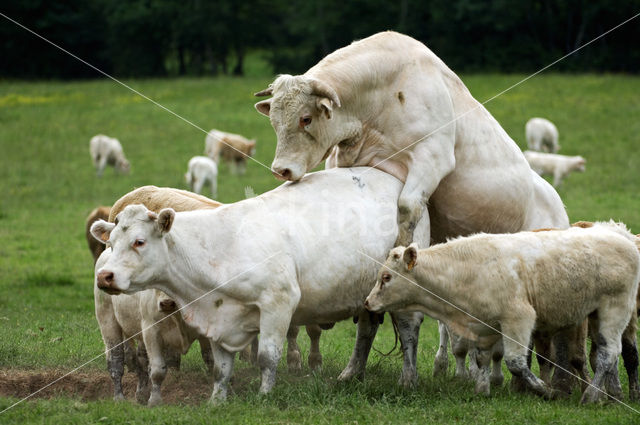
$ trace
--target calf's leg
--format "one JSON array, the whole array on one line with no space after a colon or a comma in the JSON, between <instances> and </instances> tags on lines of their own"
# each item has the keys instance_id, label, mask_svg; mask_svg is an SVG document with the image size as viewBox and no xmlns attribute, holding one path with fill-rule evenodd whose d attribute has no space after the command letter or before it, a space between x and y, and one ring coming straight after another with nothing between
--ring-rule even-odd
<instances>
[{"instance_id":1,"label":"calf's leg","mask_svg":"<svg viewBox=\"0 0 640 425\"><path fill-rule=\"evenodd\" d=\"M443 376L447 374L448 368L448 353L449 335L448 330L446 326L442 321L438 321L439 341L439 347L434 360L433 373L433 377L439 376Z\"/></svg>"}]
</instances>

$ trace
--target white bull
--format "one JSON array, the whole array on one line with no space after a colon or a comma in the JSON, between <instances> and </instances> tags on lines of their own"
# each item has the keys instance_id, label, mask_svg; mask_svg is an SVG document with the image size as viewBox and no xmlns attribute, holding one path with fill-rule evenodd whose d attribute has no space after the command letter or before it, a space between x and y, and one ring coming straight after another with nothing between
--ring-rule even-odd
<instances>
[{"instance_id":1,"label":"white bull","mask_svg":"<svg viewBox=\"0 0 640 425\"><path fill-rule=\"evenodd\" d=\"M356 346L350 361L340 378L363 375L367 357L378 326L362 305L375 280L376 265L369 257L382 262L397 237L396 206L402 183L384 172L361 169L334 169L310 174L298 184L288 183L262 195L212 210L175 213L172 209L164 209L157 215L138 205L130 205L118 215L118 225L98 220L92 227L92 234L98 238L108 237L114 253L98 273L98 286L109 291L130 293L150 288L161 289L183 306L208 292L214 291L183 309L183 320L211 339L213 348L215 381L212 401L225 398L233 364L233 353L241 350L260 332L258 362L262 370L261 392L268 392L274 384L276 367L281 356L283 343L290 325L324 324L359 316ZM418 327L400 327L400 335L409 353L414 353ZM415 356L408 362L415 370Z\"/></svg>"}]
</instances>

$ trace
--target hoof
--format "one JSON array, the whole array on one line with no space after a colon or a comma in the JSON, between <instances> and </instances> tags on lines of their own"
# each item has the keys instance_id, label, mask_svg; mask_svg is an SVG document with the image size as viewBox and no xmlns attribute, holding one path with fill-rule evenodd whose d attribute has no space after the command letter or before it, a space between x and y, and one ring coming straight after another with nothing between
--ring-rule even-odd
<instances>
[{"instance_id":1,"label":"hoof","mask_svg":"<svg viewBox=\"0 0 640 425\"><path fill-rule=\"evenodd\" d=\"M640 390L636 389L634 390L630 390L629 393L629 399L632 401L640 401Z\"/></svg>"},{"instance_id":2,"label":"hoof","mask_svg":"<svg viewBox=\"0 0 640 425\"><path fill-rule=\"evenodd\" d=\"M147 404L148 407L154 407L162 404L162 399L159 395L158 397L151 396Z\"/></svg>"},{"instance_id":3,"label":"hoof","mask_svg":"<svg viewBox=\"0 0 640 425\"><path fill-rule=\"evenodd\" d=\"M287 360L288 370L291 372L300 372L302 368L302 364L301 357L299 352L295 352L287 355Z\"/></svg>"},{"instance_id":4,"label":"hoof","mask_svg":"<svg viewBox=\"0 0 640 425\"><path fill-rule=\"evenodd\" d=\"M345 382L350 381L355 379L356 380L363 381L365 376L364 371L360 373L358 373L348 368L344 370L343 370L339 376L338 376L337 380L341 382Z\"/></svg>"},{"instance_id":5,"label":"hoof","mask_svg":"<svg viewBox=\"0 0 640 425\"><path fill-rule=\"evenodd\" d=\"M581 403L584 404L597 403L602 401L606 398L605 394L590 386L583 394L581 399Z\"/></svg>"},{"instance_id":6,"label":"hoof","mask_svg":"<svg viewBox=\"0 0 640 425\"><path fill-rule=\"evenodd\" d=\"M526 382L522 378L515 376L513 376L510 382L510 389L512 392L521 393L526 393L527 391L527 387Z\"/></svg>"},{"instance_id":7,"label":"hoof","mask_svg":"<svg viewBox=\"0 0 640 425\"><path fill-rule=\"evenodd\" d=\"M322 364L322 355L318 353L313 353L309 355L308 362L309 368L313 370L318 370L321 368Z\"/></svg>"},{"instance_id":8,"label":"hoof","mask_svg":"<svg viewBox=\"0 0 640 425\"><path fill-rule=\"evenodd\" d=\"M434 362L433 375L435 377L442 376L446 376L448 371L448 366L449 366L447 358L443 359L440 358L436 358Z\"/></svg>"},{"instance_id":9,"label":"hoof","mask_svg":"<svg viewBox=\"0 0 640 425\"><path fill-rule=\"evenodd\" d=\"M417 382L418 380L416 375L409 376L405 376L404 374L399 378L398 383L399 385L406 389L411 389L416 387L417 386Z\"/></svg>"},{"instance_id":10,"label":"hoof","mask_svg":"<svg viewBox=\"0 0 640 425\"><path fill-rule=\"evenodd\" d=\"M119 402L124 401L126 400L124 395L121 393L119 394L114 395L114 401Z\"/></svg>"},{"instance_id":11,"label":"hoof","mask_svg":"<svg viewBox=\"0 0 640 425\"><path fill-rule=\"evenodd\" d=\"M499 375L495 376L492 375L490 378L490 382L491 386L497 387L501 387L503 385L504 381L504 377L503 375Z\"/></svg>"}]
</instances>

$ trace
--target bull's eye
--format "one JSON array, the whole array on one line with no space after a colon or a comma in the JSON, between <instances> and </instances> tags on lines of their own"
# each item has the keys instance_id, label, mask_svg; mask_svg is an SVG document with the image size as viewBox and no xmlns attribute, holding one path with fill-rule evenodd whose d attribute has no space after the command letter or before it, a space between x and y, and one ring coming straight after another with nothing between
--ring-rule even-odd
<instances>
[{"instance_id":1,"label":"bull's eye","mask_svg":"<svg viewBox=\"0 0 640 425\"><path fill-rule=\"evenodd\" d=\"M133 244L134 249L135 248L138 248L143 247L146 243L147 242L143 239L136 239Z\"/></svg>"},{"instance_id":2,"label":"bull's eye","mask_svg":"<svg viewBox=\"0 0 640 425\"><path fill-rule=\"evenodd\" d=\"M392 277L390 273L385 272L385 273L382 274L381 279L382 283L388 283L391 279Z\"/></svg>"},{"instance_id":3,"label":"bull's eye","mask_svg":"<svg viewBox=\"0 0 640 425\"><path fill-rule=\"evenodd\" d=\"M303 128L311 124L312 120L312 117L309 115L305 115L301 117L299 123L300 128Z\"/></svg>"}]
</instances>

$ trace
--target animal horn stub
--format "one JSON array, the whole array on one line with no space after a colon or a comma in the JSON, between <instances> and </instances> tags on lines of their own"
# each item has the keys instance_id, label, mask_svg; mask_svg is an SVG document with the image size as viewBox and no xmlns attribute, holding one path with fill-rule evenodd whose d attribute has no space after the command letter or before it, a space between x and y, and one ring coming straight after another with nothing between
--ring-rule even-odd
<instances>
[{"instance_id":1,"label":"animal horn stub","mask_svg":"<svg viewBox=\"0 0 640 425\"><path fill-rule=\"evenodd\" d=\"M261 91L254 93L254 96L257 97L271 96L273 92L273 88L271 87L269 87Z\"/></svg>"},{"instance_id":2,"label":"animal horn stub","mask_svg":"<svg viewBox=\"0 0 640 425\"><path fill-rule=\"evenodd\" d=\"M339 98L336 92L332 87L325 83L319 80L315 79L311 79L310 83L312 90L312 94L319 96L328 98L338 107L342 106L341 105Z\"/></svg>"}]
</instances>

